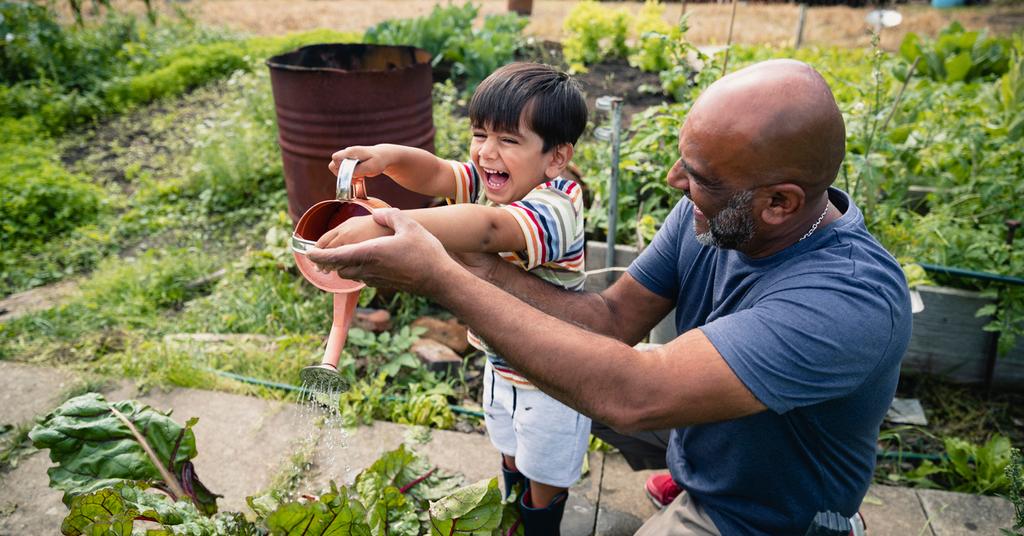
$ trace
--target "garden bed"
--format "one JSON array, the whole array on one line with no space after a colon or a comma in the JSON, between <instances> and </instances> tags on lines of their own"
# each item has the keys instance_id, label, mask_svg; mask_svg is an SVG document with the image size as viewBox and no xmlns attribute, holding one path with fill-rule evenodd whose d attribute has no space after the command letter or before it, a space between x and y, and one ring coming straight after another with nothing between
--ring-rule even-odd
<instances>
[{"instance_id":1,"label":"garden bed","mask_svg":"<svg viewBox=\"0 0 1024 536\"><path fill-rule=\"evenodd\" d=\"M17 235L17 253L5 249L4 267L9 270L3 293L79 274L81 291L58 306L0 324L0 359L28 361L134 379L144 386L169 385L224 390L294 401L295 394L267 383L296 385L300 368L316 361L329 321L329 297L306 284L297 273L287 244L290 232L268 78L262 59L286 46L341 38L334 34L246 40L193 30L162 33L203 41L202 48L165 41L109 81L82 88L49 108L4 109L5 154L17 156L19 181L40 186L28 206L45 208L24 218L54 218L45 207L66 204L55 192L80 192L83 220L61 220L60 241ZM1012 273L1024 257L1000 241L998 215L1019 210L1019 183L1021 138L1011 138L1021 106L1018 93L1001 94L996 73L953 82L913 77L905 94L896 74L911 62L873 50L812 49L796 52L764 47L734 49L731 68L769 57L791 54L820 68L833 86L848 123L850 152L839 186L852 191L878 234L905 264L918 260ZM349 424L379 419L479 432L479 419L452 407L473 410L480 391L481 355L464 351L462 368L445 374L428 370L413 357L412 344L425 333L411 326L419 317L447 315L422 298L367 289L360 305L389 310L392 328L376 334L370 329L351 332L342 363L353 386L341 407ZM623 144L617 242L643 246L680 196L662 180L675 156L677 131L691 98L720 73L716 58L702 76L681 63L672 77L633 68L631 64L659 65L666 54L612 54L590 63L578 77L590 99L609 94L623 97L631 125ZM435 86L434 109L437 154L449 158L465 158L469 140L464 111L467 90L488 70L518 55L567 67L582 60L551 41L524 48L510 35L522 29L522 21L504 17L484 27L453 23L459 37L434 53L448 54L448 72L462 73ZM1021 445L1021 398L1014 394L981 395L974 389L907 377L901 383L900 396L922 399L933 425L926 429L886 428L881 447L886 450L940 457L953 436L979 445L999 434ZM587 135L578 143L576 159L588 189L587 237L605 239L609 146ZM967 354L924 333L907 363L932 362L932 371L949 372L948 359ZM927 216L905 210L904 191L925 179L942 184L929 198L931 210ZM974 326L953 338L985 340L985 319L940 320L936 334L952 335L945 325ZM918 461L882 462L880 481L923 484L906 476ZM37 102L46 83L37 80L3 96L15 104ZM215 334L218 341L239 340L201 348L181 344L181 336ZM994 318L1019 328L1012 295ZM601 243L588 250L588 269L604 267ZM475 19L477 12L457 7L436 16ZM484 41L493 44L486 59L466 60ZM141 34L129 39L128 56L145 42ZM672 98L657 92L667 80L674 89ZM220 58L196 68L191 57ZM265 383L243 383L225 376L224 372ZM694 51L680 38L673 53ZM608 280L596 273L590 284ZM670 322L661 339L671 339Z\"/></svg>"}]
</instances>

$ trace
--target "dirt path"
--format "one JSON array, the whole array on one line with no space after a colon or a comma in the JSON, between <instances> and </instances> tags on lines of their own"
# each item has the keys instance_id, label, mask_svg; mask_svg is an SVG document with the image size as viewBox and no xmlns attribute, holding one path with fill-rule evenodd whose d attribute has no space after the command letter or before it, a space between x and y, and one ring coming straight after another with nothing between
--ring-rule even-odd
<instances>
[{"instance_id":1,"label":"dirt path","mask_svg":"<svg viewBox=\"0 0 1024 536\"><path fill-rule=\"evenodd\" d=\"M275 34L323 27L346 31L360 31L387 18L420 16L429 12L435 4L435 0L377 0L373 2L346 0L198 0L192 3L193 13L205 24L220 25L258 34ZM939 10L926 6L899 6L905 20L898 28L883 32L882 47L895 50L906 31L933 34L955 18L970 28L987 28L1004 34L1024 27L1024 6L978 9ZM783 45L792 43L798 18L798 7L794 4L743 4L738 7L733 40L738 43ZM808 10L804 40L809 45L837 45L855 47L869 44L864 18L870 8L816 7ZM725 43L731 6L723 4L690 4L687 8L691 20L690 41L700 45ZM562 23L576 2L556 0L535 0L531 22L525 32L543 39L560 40L562 36ZM475 2L484 14L506 12L505 0L483 0ZM625 9L635 13L643 2L616 2L605 4L610 9ZM673 22L679 18L681 3L666 4L666 19Z\"/></svg>"}]
</instances>

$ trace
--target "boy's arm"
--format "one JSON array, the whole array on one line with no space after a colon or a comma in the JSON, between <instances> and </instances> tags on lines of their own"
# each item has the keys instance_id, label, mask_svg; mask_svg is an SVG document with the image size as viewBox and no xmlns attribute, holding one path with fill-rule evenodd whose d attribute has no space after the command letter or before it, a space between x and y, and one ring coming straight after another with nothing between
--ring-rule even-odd
<instances>
[{"instance_id":1,"label":"boy's arm","mask_svg":"<svg viewBox=\"0 0 1024 536\"><path fill-rule=\"evenodd\" d=\"M334 153L329 168L333 174L337 175L342 159L354 159L360 160L354 171L353 177L369 177L383 173L405 188L424 195L454 198L456 184L453 170L449 162L419 148L390 144L379 144L372 146L353 146Z\"/></svg>"},{"instance_id":2,"label":"boy's arm","mask_svg":"<svg viewBox=\"0 0 1024 536\"><path fill-rule=\"evenodd\" d=\"M507 211L499 208L473 204L459 204L431 208L402 211L422 225L442 243L447 250L455 252L497 252L520 251L526 249L526 240L522 230L515 218ZM376 224L371 217L365 216L351 219L325 234L317 243L317 248L326 249L363 241L392 234L389 228Z\"/></svg>"}]
</instances>

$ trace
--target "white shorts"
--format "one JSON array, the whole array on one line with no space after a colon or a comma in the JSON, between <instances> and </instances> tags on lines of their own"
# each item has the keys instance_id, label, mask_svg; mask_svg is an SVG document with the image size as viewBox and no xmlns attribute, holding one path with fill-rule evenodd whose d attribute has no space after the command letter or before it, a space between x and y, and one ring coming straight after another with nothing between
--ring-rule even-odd
<instances>
[{"instance_id":1,"label":"white shorts","mask_svg":"<svg viewBox=\"0 0 1024 536\"><path fill-rule=\"evenodd\" d=\"M583 460L588 448L591 420L535 388L527 389L516 386L496 374L489 360L485 365L483 403L487 432L493 445L503 454L515 457L516 466L529 480L552 486L568 488L580 478Z\"/></svg>"}]
</instances>

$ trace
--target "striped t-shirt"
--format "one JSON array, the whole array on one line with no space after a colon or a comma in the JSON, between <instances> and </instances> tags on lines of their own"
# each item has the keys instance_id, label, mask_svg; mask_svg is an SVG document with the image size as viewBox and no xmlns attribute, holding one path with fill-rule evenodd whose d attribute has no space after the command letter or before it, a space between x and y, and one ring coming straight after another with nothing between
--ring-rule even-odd
<instances>
[{"instance_id":1,"label":"striped t-shirt","mask_svg":"<svg viewBox=\"0 0 1024 536\"><path fill-rule=\"evenodd\" d=\"M585 281L584 264L584 240L583 197L580 185L571 180L557 178L538 185L522 199L506 205L498 205L486 198L486 189L481 187L481 177L473 163L450 161L456 180L455 196L449 203L472 203L499 207L509 212L519 224L528 246L525 251L500 253L501 258L548 282L569 290L582 290ZM532 387L530 383L510 366L482 340L470 331L468 337L470 344L484 352L492 364L496 373L517 386Z\"/></svg>"}]
</instances>

